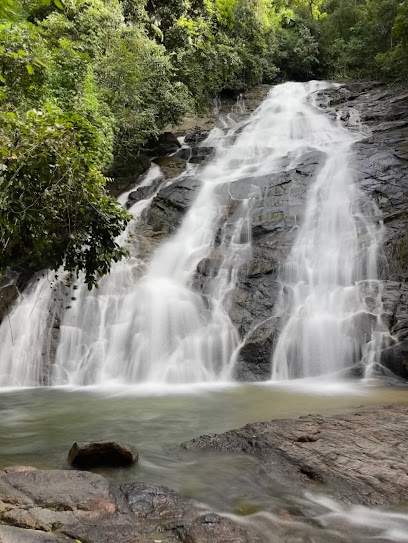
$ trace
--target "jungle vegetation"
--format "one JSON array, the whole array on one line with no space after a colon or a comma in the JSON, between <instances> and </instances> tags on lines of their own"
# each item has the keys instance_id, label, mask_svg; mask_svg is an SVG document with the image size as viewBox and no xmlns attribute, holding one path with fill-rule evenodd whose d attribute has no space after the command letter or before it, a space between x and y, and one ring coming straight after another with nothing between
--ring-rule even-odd
<instances>
[{"instance_id":1,"label":"jungle vegetation","mask_svg":"<svg viewBox=\"0 0 408 543\"><path fill-rule=\"evenodd\" d=\"M256 84L317 78L379 78L393 82L408 79L408 2L399 0L0 0L0 244L0 273L8 267L26 266L34 270L63 267L74 272L83 271L90 288L125 252L114 239L125 227L130 216L106 193L107 173L114 162L129 163L166 125L178 123L187 112L207 111L217 93L240 92Z\"/></svg>"}]
</instances>

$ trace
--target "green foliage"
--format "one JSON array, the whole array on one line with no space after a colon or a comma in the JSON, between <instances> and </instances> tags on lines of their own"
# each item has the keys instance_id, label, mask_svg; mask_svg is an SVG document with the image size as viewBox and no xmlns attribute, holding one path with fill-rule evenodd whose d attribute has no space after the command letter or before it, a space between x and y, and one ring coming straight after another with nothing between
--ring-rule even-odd
<instances>
[{"instance_id":1,"label":"green foliage","mask_svg":"<svg viewBox=\"0 0 408 543\"><path fill-rule=\"evenodd\" d=\"M399 0L327 0L323 6L326 12L321 20L322 40L324 49L332 75L344 77L346 76L359 77L363 76L404 80L408 79L408 8L407 3Z\"/></svg>"},{"instance_id":2,"label":"green foliage","mask_svg":"<svg viewBox=\"0 0 408 543\"><path fill-rule=\"evenodd\" d=\"M0 117L0 241L3 248L0 258L0 271L11 265L27 263L34 269L49 267L57 269L62 265L69 271L84 270L88 286L94 285L100 275L109 271L111 261L116 261L124 255L124 251L115 241L127 222L128 216L115 202L106 196L104 189L105 180L98 170L95 160L98 141L91 125L78 115L65 115L50 108L42 112L32 110L23 115L3 113Z\"/></svg>"},{"instance_id":3,"label":"green foliage","mask_svg":"<svg viewBox=\"0 0 408 543\"><path fill-rule=\"evenodd\" d=\"M280 78L284 78L296 71L296 62L300 72L295 74L297 79L307 78L316 73L315 69L318 64L318 46L312 34L308 30L309 20L304 20L298 15L299 24L288 25L283 29L282 22L288 11L286 2L279 6L271 0L201 0L178 2L165 0L146 3L149 14L162 31L164 45L172 54L171 58L176 70L177 78L184 83L193 96L197 109L204 109L215 94L223 90L240 91L260 82L274 82L280 71ZM293 17L294 12L289 10Z\"/></svg>"},{"instance_id":4,"label":"green foliage","mask_svg":"<svg viewBox=\"0 0 408 543\"><path fill-rule=\"evenodd\" d=\"M124 255L114 240L127 222L127 216L105 193L103 171L108 171L112 163L131 164L146 143L167 125L178 123L187 111L207 109L216 94L225 90L239 92L257 83L275 81L279 77L308 78L318 74L319 50L313 26L320 0L0 0L0 162L1 166L0 239L6 248L0 259L0 270L23 261L34 269L64 265L70 271L83 270L90 286L109 269L109 264Z\"/></svg>"},{"instance_id":5,"label":"green foliage","mask_svg":"<svg viewBox=\"0 0 408 543\"><path fill-rule=\"evenodd\" d=\"M150 138L159 134L161 129L168 124L176 123L192 104L187 89L183 84L174 80L174 69L163 47L147 37L141 28L134 26L123 29L120 39L113 40L98 63L96 69L104 100L110 107L116 120L116 129L115 156L123 161L129 156L135 155Z\"/></svg>"}]
</instances>

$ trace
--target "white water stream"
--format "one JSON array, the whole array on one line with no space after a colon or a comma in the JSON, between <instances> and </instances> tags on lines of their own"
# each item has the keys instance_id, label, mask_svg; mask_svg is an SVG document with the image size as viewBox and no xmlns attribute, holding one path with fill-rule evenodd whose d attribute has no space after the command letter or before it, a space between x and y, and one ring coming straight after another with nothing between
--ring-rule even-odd
<instances>
[{"instance_id":1,"label":"white water stream","mask_svg":"<svg viewBox=\"0 0 408 543\"><path fill-rule=\"evenodd\" d=\"M240 337L228 315L230 294L235 288L239 270L251 254L251 204L260 192L248 183L247 198L233 207L222 196L219 186L296 167L304 153L313 150L324 152L326 159L308 193L306 212L297 239L287 262L282 268L281 279L290 298L280 300L287 318L273 357L272 379L283 379L327 374L349 366L364 358L367 364L373 363L377 345L386 331L380 320L381 300L376 271L382 228L373 218L376 209L364 202L355 185L348 165L351 145L359 137L333 122L308 101L308 95L328 85L326 83L287 83L274 87L248 123L247 118L238 122L231 117L227 123L230 129L214 129L204 145L215 147L216 157L202 169L191 169L177 181L195 177L200 182L201 188L176 233L155 248L151 257L141 259L138 238L127 242L132 257L113 266L112 272L102 280L99 289L89 293L85 286L75 287L58 327L60 336L55 361L47 361L54 287L45 278L33 283L0 329L0 386L29 386L43 384L64 385L165 383L172 384L229 381ZM193 287L197 265L206 257L217 259L217 272L209 279L204 296ZM131 210L135 218L122 241L133 232L143 211L150 205L153 197L134 204ZM158 178L157 169L152 169L142 183L146 187Z\"/></svg>"},{"instance_id":2,"label":"white water stream","mask_svg":"<svg viewBox=\"0 0 408 543\"><path fill-rule=\"evenodd\" d=\"M325 152L326 160L308 194L305 215L296 240L289 256L282 268L280 277L287 295L286 322L273 355L272 368L272 378L276 380L303 377L312 377L330 373L334 373L363 361L367 369L374 364L376 352L387 335L387 329L381 319L382 306L380 284L377 271L379 251L382 243L383 225L376 218L379 214L374 204L369 202L353 182L353 173L350 166L351 145L361 137L360 132L351 133L334 124L329 123L327 117L322 117L320 133L326 136L325 140L317 143L314 148Z\"/></svg>"}]
</instances>

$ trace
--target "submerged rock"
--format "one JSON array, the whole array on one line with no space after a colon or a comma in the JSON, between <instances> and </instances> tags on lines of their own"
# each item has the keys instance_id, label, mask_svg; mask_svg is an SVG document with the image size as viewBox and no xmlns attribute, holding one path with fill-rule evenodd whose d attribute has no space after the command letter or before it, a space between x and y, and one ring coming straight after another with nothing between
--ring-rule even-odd
<instances>
[{"instance_id":1,"label":"submerged rock","mask_svg":"<svg viewBox=\"0 0 408 543\"><path fill-rule=\"evenodd\" d=\"M86 442L74 443L69 452L68 457L69 463L73 466L81 469L85 469L103 466L108 467L125 467L134 464L138 459L138 453L133 446L122 442L110 441L101 441L97 442Z\"/></svg>"}]
</instances>

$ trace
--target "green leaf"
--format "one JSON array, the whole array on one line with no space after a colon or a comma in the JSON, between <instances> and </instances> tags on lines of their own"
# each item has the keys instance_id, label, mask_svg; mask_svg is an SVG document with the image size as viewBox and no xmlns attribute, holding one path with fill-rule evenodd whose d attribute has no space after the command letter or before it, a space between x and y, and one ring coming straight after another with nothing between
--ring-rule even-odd
<instances>
[{"instance_id":1,"label":"green leaf","mask_svg":"<svg viewBox=\"0 0 408 543\"><path fill-rule=\"evenodd\" d=\"M34 70L32 66L30 65L26 65L27 72L31 75L34 75Z\"/></svg>"},{"instance_id":2,"label":"green leaf","mask_svg":"<svg viewBox=\"0 0 408 543\"><path fill-rule=\"evenodd\" d=\"M33 60L33 64L36 66L47 67L47 65L39 59L38 58L34 58Z\"/></svg>"},{"instance_id":3,"label":"green leaf","mask_svg":"<svg viewBox=\"0 0 408 543\"><path fill-rule=\"evenodd\" d=\"M54 0L54 3L57 8L61 10L64 10L63 5L60 0Z\"/></svg>"}]
</instances>

